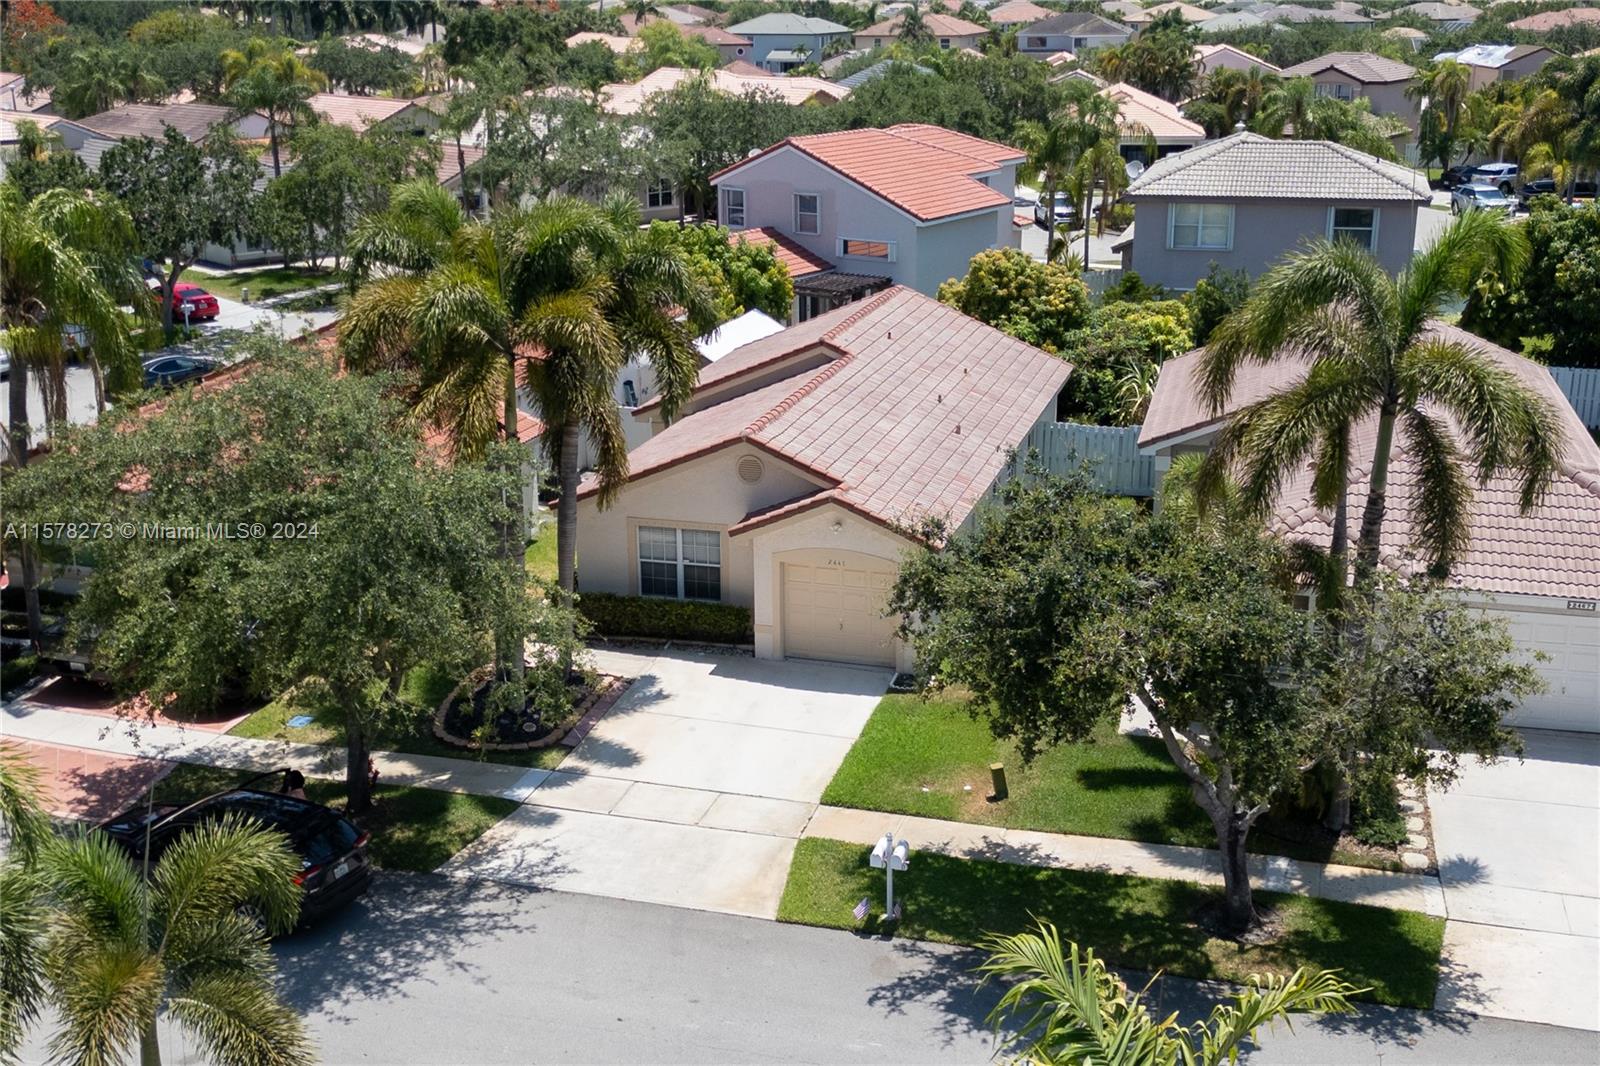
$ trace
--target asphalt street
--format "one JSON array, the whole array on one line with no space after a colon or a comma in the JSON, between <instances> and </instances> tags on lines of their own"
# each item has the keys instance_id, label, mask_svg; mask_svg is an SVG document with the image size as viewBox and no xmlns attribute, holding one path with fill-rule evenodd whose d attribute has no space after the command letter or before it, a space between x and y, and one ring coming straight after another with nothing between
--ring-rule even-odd
<instances>
[{"instance_id":1,"label":"asphalt street","mask_svg":"<svg viewBox=\"0 0 1600 1066\"><path fill-rule=\"evenodd\" d=\"M325 1063L983 1063L996 1050L985 1016L995 992L975 989L971 951L616 900L425 875L383 875L368 898L322 925L277 944L285 996L305 1016ZM1353 1015L1297 1022L1291 1032L1281 1026L1244 1059L1247 1063L1554 1064L1600 1062L1600 1038L1595 1033L1455 1015L1366 1007ZM1208 986L1169 979L1159 986L1152 1009L1195 1017L1209 1009ZM165 1032L162 1055L168 1064L202 1062L178 1032ZM37 1028L23 1061L42 1062L44 1033Z\"/></svg>"}]
</instances>

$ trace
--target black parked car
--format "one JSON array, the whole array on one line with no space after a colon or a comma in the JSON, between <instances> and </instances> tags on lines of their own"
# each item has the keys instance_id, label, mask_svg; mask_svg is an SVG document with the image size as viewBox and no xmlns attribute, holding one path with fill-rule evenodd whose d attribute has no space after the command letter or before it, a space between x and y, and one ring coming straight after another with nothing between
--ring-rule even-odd
<instances>
[{"instance_id":1,"label":"black parked car","mask_svg":"<svg viewBox=\"0 0 1600 1066\"><path fill-rule=\"evenodd\" d=\"M1521 204L1526 205L1537 195L1549 195L1566 196L1566 190L1564 186L1558 189L1552 178L1542 178L1524 183L1519 193ZM1575 198L1594 198L1596 194L1596 185L1594 181L1579 180L1574 183L1573 194Z\"/></svg>"},{"instance_id":2,"label":"black parked car","mask_svg":"<svg viewBox=\"0 0 1600 1066\"><path fill-rule=\"evenodd\" d=\"M172 355L153 358L143 363L144 383L146 388L171 388L184 382L200 378L216 369L217 364L212 360L182 355Z\"/></svg>"},{"instance_id":3,"label":"black parked car","mask_svg":"<svg viewBox=\"0 0 1600 1066\"><path fill-rule=\"evenodd\" d=\"M1441 187L1445 189L1453 189L1459 185L1472 183L1476 165L1467 165L1463 164L1450 167L1442 172L1440 180Z\"/></svg>"},{"instance_id":4,"label":"black parked car","mask_svg":"<svg viewBox=\"0 0 1600 1066\"><path fill-rule=\"evenodd\" d=\"M280 793L243 787L205 797L186 806L158 805L148 811L142 804L102 824L98 829L112 838L135 862L142 862L148 837L151 863L159 862L163 851L190 829L231 812L249 818L288 837L291 848L301 857L302 869L295 879L303 890L299 924L306 925L363 895L371 883L372 869L366 850L370 837L341 813L319 804ZM246 781L281 775L281 770Z\"/></svg>"}]
</instances>

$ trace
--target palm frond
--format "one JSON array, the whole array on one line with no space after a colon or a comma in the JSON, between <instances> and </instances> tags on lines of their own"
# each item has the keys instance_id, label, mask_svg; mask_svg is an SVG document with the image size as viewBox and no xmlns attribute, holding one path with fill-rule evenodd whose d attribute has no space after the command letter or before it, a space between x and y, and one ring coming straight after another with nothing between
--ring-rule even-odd
<instances>
[{"instance_id":1,"label":"palm frond","mask_svg":"<svg viewBox=\"0 0 1600 1066\"><path fill-rule=\"evenodd\" d=\"M193 980L181 993L171 996L166 1006L172 1017L204 1046L208 1057L221 1066L301 1066L315 1061L315 1050L298 1015L274 996L270 980L261 975L241 972L216 972Z\"/></svg>"},{"instance_id":2,"label":"palm frond","mask_svg":"<svg viewBox=\"0 0 1600 1066\"><path fill-rule=\"evenodd\" d=\"M1470 525L1467 512L1474 494L1463 473L1461 456L1446 425L1417 408L1407 408L1402 412L1401 425L1413 460L1418 467L1414 519L1423 550L1427 552L1435 569L1448 569L1470 540Z\"/></svg>"},{"instance_id":3,"label":"palm frond","mask_svg":"<svg viewBox=\"0 0 1600 1066\"><path fill-rule=\"evenodd\" d=\"M20 860L30 860L50 835L50 826L41 802L40 770L20 749L9 743L0 743L0 824L10 853Z\"/></svg>"},{"instance_id":4,"label":"palm frond","mask_svg":"<svg viewBox=\"0 0 1600 1066\"><path fill-rule=\"evenodd\" d=\"M191 925L206 925L223 919L244 903L252 904L261 911L270 930L282 932L292 928L299 915L301 892L293 877L301 870L301 862L281 833L271 832L250 821L230 815L192 828L166 850L152 874L153 919L173 937L173 932Z\"/></svg>"},{"instance_id":5,"label":"palm frond","mask_svg":"<svg viewBox=\"0 0 1600 1066\"><path fill-rule=\"evenodd\" d=\"M13 857L0 864L0 1063L18 1062L17 1054L29 1025L37 1015L44 996L43 971L45 956L45 884L39 876Z\"/></svg>"},{"instance_id":6,"label":"palm frond","mask_svg":"<svg viewBox=\"0 0 1600 1066\"><path fill-rule=\"evenodd\" d=\"M48 1045L53 1058L87 1066L121 1066L158 1009L165 979L158 958L143 944L104 942L72 945L70 952L53 946L47 968L52 1004L60 1016L60 1025Z\"/></svg>"},{"instance_id":7,"label":"palm frond","mask_svg":"<svg viewBox=\"0 0 1600 1066\"><path fill-rule=\"evenodd\" d=\"M1509 282L1519 274L1531 254L1522 226L1504 225L1495 213L1484 211L1468 211L1457 218L1424 250L1416 254L1396 279L1400 325L1407 336L1419 335L1430 319L1437 317L1445 300L1453 296L1464 296L1479 279L1493 275Z\"/></svg>"},{"instance_id":8,"label":"palm frond","mask_svg":"<svg viewBox=\"0 0 1600 1066\"><path fill-rule=\"evenodd\" d=\"M1233 1002L1217 1005L1207 1020L1195 1024L1192 1030L1199 1039L1202 1063L1237 1062L1241 1045L1253 1039L1259 1029L1293 1013L1343 1013L1352 1010L1347 999L1364 991L1341 981L1334 971L1315 971L1302 967L1289 976L1250 976L1245 990L1236 995Z\"/></svg>"}]
</instances>

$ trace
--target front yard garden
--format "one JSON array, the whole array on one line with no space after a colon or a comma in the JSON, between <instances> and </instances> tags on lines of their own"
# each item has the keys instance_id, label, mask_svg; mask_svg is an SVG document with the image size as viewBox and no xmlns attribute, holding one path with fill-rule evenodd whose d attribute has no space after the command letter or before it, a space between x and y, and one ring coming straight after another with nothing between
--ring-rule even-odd
<instances>
[{"instance_id":1,"label":"front yard garden","mask_svg":"<svg viewBox=\"0 0 1600 1066\"><path fill-rule=\"evenodd\" d=\"M1273 934L1268 941L1243 943L1207 931L1220 909L1221 892L1192 883L952 858L933 853L915 853L909 870L896 879L896 892L904 911L894 933L921 940L974 945L990 933L1017 933L1032 928L1034 916L1055 921L1063 937L1087 946L1114 965L1199 979L1241 980L1250 973L1289 973L1299 966L1337 969L1342 979L1371 990L1360 997L1395 1006L1432 1008L1445 921L1422 914L1263 891L1255 893L1255 903ZM884 874L867 866L868 848L840 841L812 838L799 840L778 915L780 921L843 929L859 928L851 910L863 896L882 906Z\"/></svg>"},{"instance_id":2,"label":"front yard garden","mask_svg":"<svg viewBox=\"0 0 1600 1066\"><path fill-rule=\"evenodd\" d=\"M425 872L434 870L518 807L512 800L418 788L380 784L373 794L373 807L353 819L373 835L368 849L374 864L383 869ZM188 803L210 793L231 788L255 775L251 772L181 763L155 786L156 803ZM308 779L306 789L308 799L337 809L344 806L344 782ZM275 790L277 782L270 779L252 786L265 791Z\"/></svg>"},{"instance_id":3,"label":"front yard garden","mask_svg":"<svg viewBox=\"0 0 1600 1066\"><path fill-rule=\"evenodd\" d=\"M257 270L217 273L186 271L180 279L198 285L212 294L236 301L242 300L242 290L248 287L251 303L342 281L342 275L331 270L306 267L280 267Z\"/></svg>"},{"instance_id":4,"label":"front yard garden","mask_svg":"<svg viewBox=\"0 0 1600 1066\"><path fill-rule=\"evenodd\" d=\"M885 696L821 798L827 804L1012 828L1211 848L1217 847L1214 828L1190 795L1188 783L1156 738L1121 735L1110 724L1100 727L1088 742L1048 748L1026 767L1011 742L994 740L985 722L972 718L965 701L953 693L937 698L892 694ZM1250 835L1250 850L1305 860L1397 869L1399 865L1377 849L1335 844L1319 827L1267 816ZM990 763L1005 764L1010 798L990 803Z\"/></svg>"}]
</instances>

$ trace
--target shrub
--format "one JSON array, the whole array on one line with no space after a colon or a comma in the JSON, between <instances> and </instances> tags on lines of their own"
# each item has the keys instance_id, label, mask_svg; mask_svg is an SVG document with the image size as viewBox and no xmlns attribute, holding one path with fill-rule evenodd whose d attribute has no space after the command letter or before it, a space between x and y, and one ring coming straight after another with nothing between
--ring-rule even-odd
<instances>
[{"instance_id":1,"label":"shrub","mask_svg":"<svg viewBox=\"0 0 1600 1066\"><path fill-rule=\"evenodd\" d=\"M749 608L728 604L685 601L585 592L578 599L579 612L590 621L596 634L614 637L638 637L737 644L751 643L753 639L752 617Z\"/></svg>"},{"instance_id":2,"label":"shrub","mask_svg":"<svg viewBox=\"0 0 1600 1066\"><path fill-rule=\"evenodd\" d=\"M39 663L37 657L31 654L24 654L6 659L0 666L0 692L9 692L34 677L39 672Z\"/></svg>"},{"instance_id":3,"label":"shrub","mask_svg":"<svg viewBox=\"0 0 1600 1066\"><path fill-rule=\"evenodd\" d=\"M972 258L965 278L948 280L938 289L938 300L1022 340L1052 352L1065 351L1069 333L1085 323L1089 314L1089 294L1076 266L1040 263L1018 249L1007 248L982 252Z\"/></svg>"}]
</instances>

